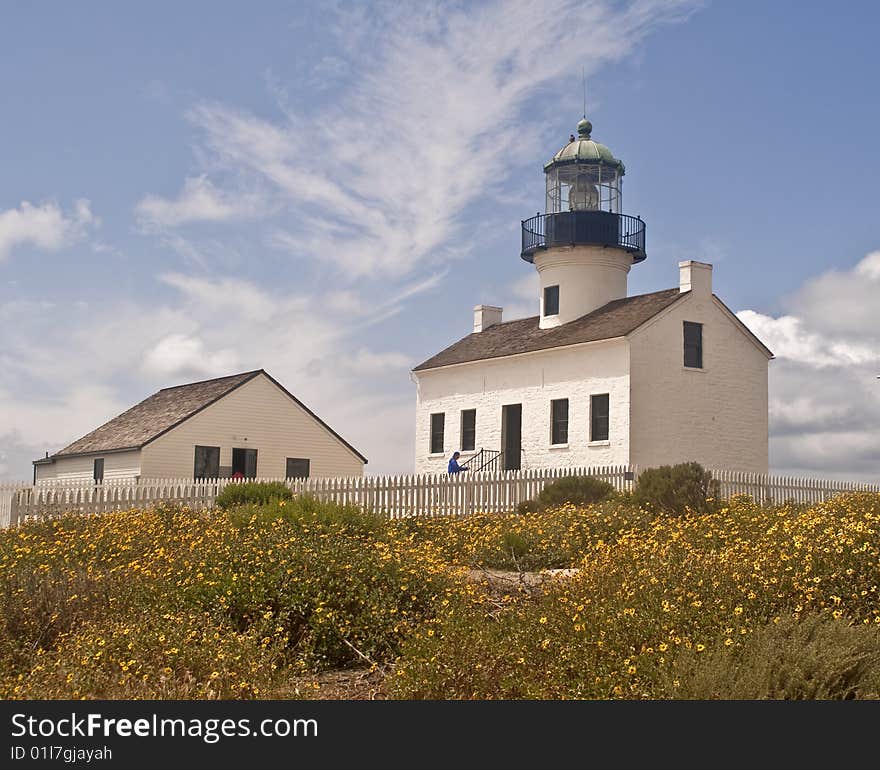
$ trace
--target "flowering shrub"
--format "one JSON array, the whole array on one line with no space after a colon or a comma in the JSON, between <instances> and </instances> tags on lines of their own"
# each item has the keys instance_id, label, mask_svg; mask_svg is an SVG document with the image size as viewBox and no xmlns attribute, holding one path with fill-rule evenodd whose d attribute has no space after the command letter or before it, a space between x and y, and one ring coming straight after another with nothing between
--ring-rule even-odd
<instances>
[{"instance_id":1,"label":"flowering shrub","mask_svg":"<svg viewBox=\"0 0 880 770\"><path fill-rule=\"evenodd\" d=\"M532 514L394 521L303 498L201 513L169 506L94 516L69 515L0 532L0 698L222 698L283 697L291 681L330 668L365 666L390 670L388 687L396 696L422 698L866 697L875 693L880 615L880 495L856 492L819 505L759 507L746 497L735 498L707 513L675 518L643 510L624 497L585 507L566 505ZM575 575L548 579L538 591L491 594L465 578L476 567L511 569L577 567ZM800 649L811 669L792 663ZM781 679L767 680L769 671L789 672Z\"/></svg>"},{"instance_id":2,"label":"flowering shrub","mask_svg":"<svg viewBox=\"0 0 880 770\"><path fill-rule=\"evenodd\" d=\"M0 533L0 697L247 697L267 692L275 677L273 666L299 671L394 660L404 637L459 591L459 581L430 543L392 536L390 528L370 534L368 524L354 527L351 519L288 516L284 500L242 517L243 508L234 516L221 512L195 513L186 509L163 508L87 517L72 515Z\"/></svg>"},{"instance_id":3,"label":"flowering shrub","mask_svg":"<svg viewBox=\"0 0 880 770\"><path fill-rule=\"evenodd\" d=\"M660 517L596 542L585 553L576 577L556 579L540 597L522 597L499 611L496 602L463 605L460 611L416 633L407 641L394 678L395 694L406 697L445 698L540 698L677 697L667 674L682 649L700 654L716 645L737 649L746 643L751 633L787 613L797 618L809 612L857 625L879 625L878 568L880 564L880 494L848 494L809 509L783 507L759 508L747 498L735 498L718 512L683 518Z\"/></svg>"},{"instance_id":4,"label":"flowering shrub","mask_svg":"<svg viewBox=\"0 0 880 770\"><path fill-rule=\"evenodd\" d=\"M586 553L591 553L596 543L613 539L650 518L648 514L625 502L615 501L585 507L568 504L522 516L514 514L481 514L453 519L448 518L400 520L391 525L410 534L417 540L431 542L451 564L503 569L527 569L560 568L576 566Z\"/></svg>"}]
</instances>

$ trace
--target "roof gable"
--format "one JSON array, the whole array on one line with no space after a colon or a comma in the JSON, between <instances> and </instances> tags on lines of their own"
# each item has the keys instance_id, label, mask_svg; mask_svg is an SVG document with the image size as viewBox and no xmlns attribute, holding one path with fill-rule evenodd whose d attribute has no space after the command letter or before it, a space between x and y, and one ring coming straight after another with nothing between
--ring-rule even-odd
<instances>
[{"instance_id":1,"label":"roof gable","mask_svg":"<svg viewBox=\"0 0 880 770\"><path fill-rule=\"evenodd\" d=\"M52 456L60 457L79 454L135 449L143 446L260 374L262 369L230 376L165 388L152 395L59 451Z\"/></svg>"},{"instance_id":2,"label":"roof gable","mask_svg":"<svg viewBox=\"0 0 880 770\"><path fill-rule=\"evenodd\" d=\"M472 333L415 367L415 372L451 365L491 359L625 336L683 296L677 288L615 300L573 321L551 329L540 329L538 316L496 324L479 333Z\"/></svg>"},{"instance_id":3,"label":"roof gable","mask_svg":"<svg viewBox=\"0 0 880 770\"><path fill-rule=\"evenodd\" d=\"M165 388L161 390L47 458L34 462L41 464L51 461L55 458L86 454L94 454L142 448L261 374L366 464L367 459L311 410L265 371L261 369L230 376Z\"/></svg>"}]
</instances>

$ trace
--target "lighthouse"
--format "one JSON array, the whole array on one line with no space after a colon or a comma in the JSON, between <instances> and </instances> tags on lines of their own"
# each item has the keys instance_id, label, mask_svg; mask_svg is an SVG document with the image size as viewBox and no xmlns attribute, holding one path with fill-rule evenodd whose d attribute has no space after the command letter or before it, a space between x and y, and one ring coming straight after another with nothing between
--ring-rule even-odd
<instances>
[{"instance_id":1,"label":"lighthouse","mask_svg":"<svg viewBox=\"0 0 880 770\"><path fill-rule=\"evenodd\" d=\"M768 363L773 354L713 292L713 265L685 257L674 266L678 284L643 294L628 294L627 283L631 267L646 259L644 220L624 211L622 193L625 164L593 136L593 124L584 116L566 142L543 167L546 189L545 211L522 221L521 258L537 269L540 286L537 316L505 319L503 308L494 303L474 306L472 327L462 319L462 330L473 330L416 366L415 470L420 473L444 473L451 453L458 451L471 472L569 468L583 474L611 466L645 468L695 460L710 468L766 473L768 468Z\"/></svg>"},{"instance_id":2,"label":"lighthouse","mask_svg":"<svg viewBox=\"0 0 880 770\"><path fill-rule=\"evenodd\" d=\"M628 273L633 265L645 259L645 223L638 217L622 213L622 188L625 166L608 147L592 138L593 124L585 116L577 125L577 135L572 134L567 142L544 166L546 185L545 213L540 213L522 222L522 258L536 266L540 281L540 329L548 329L573 321L614 300L626 297Z\"/></svg>"}]
</instances>

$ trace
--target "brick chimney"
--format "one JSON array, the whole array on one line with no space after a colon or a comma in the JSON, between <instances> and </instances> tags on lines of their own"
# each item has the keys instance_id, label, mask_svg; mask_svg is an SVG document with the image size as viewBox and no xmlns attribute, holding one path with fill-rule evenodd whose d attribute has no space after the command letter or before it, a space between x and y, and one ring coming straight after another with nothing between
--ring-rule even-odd
<instances>
[{"instance_id":1,"label":"brick chimney","mask_svg":"<svg viewBox=\"0 0 880 770\"><path fill-rule=\"evenodd\" d=\"M502 322L502 318L503 308L486 305L479 305L474 307L474 333L479 333L492 326Z\"/></svg>"},{"instance_id":2,"label":"brick chimney","mask_svg":"<svg viewBox=\"0 0 880 770\"><path fill-rule=\"evenodd\" d=\"M680 278L680 292L685 292L690 291L696 295L705 296L712 296L712 265L692 260L679 262Z\"/></svg>"}]
</instances>

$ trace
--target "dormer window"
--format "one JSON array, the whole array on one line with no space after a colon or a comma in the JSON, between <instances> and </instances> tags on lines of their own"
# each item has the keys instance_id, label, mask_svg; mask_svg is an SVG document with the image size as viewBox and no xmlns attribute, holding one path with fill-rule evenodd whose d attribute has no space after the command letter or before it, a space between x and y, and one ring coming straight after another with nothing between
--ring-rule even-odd
<instances>
[{"instance_id":1,"label":"dormer window","mask_svg":"<svg viewBox=\"0 0 880 770\"><path fill-rule=\"evenodd\" d=\"M544 287L543 316L559 315L559 285L552 286Z\"/></svg>"}]
</instances>

